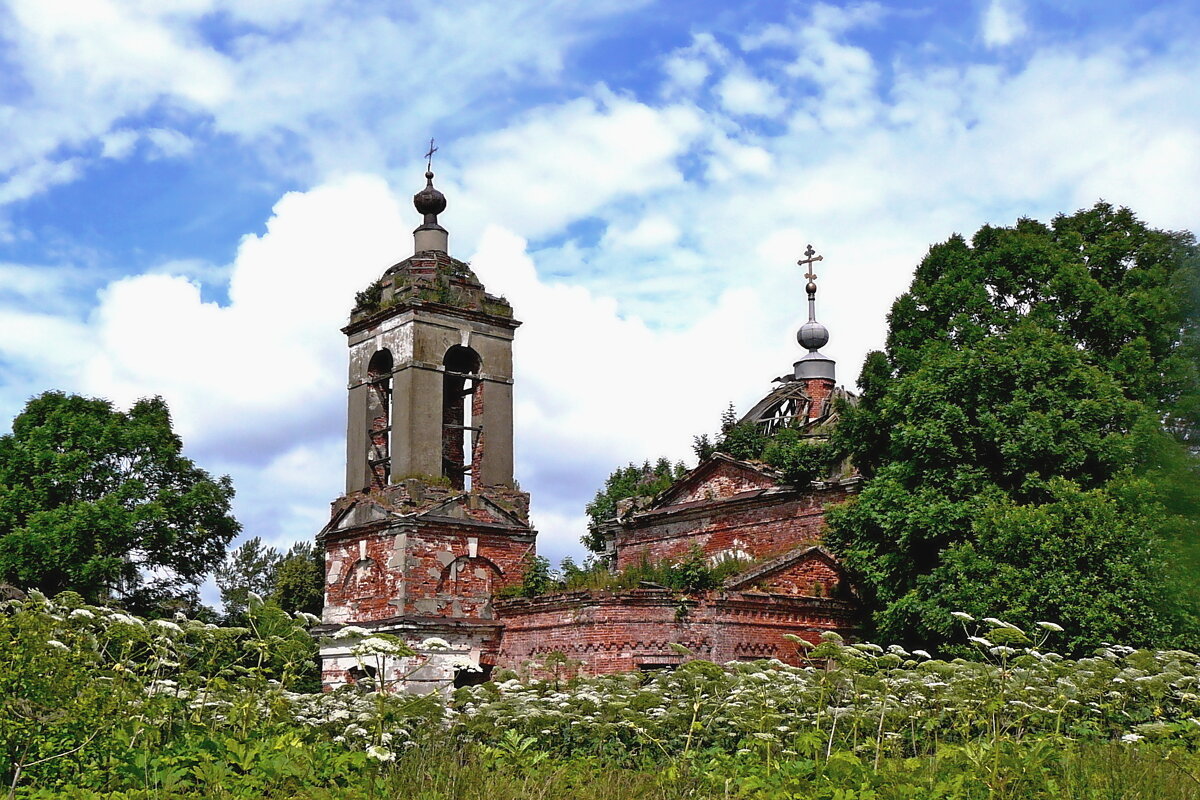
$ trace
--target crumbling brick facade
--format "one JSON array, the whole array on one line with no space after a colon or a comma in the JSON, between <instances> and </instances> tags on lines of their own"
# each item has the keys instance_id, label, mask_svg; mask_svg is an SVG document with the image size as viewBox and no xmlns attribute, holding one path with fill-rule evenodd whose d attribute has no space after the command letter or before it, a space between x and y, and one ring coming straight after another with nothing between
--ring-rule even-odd
<instances>
[{"instance_id":1,"label":"crumbling brick facade","mask_svg":"<svg viewBox=\"0 0 1200 800\"><path fill-rule=\"evenodd\" d=\"M684 657L670 646L682 645L695 657L720 662L774 658L793 664L801 663L797 645L783 638L789 633L815 643L822 631L831 630L849 634L854 626L854 604L845 600L808 598L753 592L714 592L688 597L666 590L643 589L614 593L574 592L527 600L508 600L497 604L499 619L505 624L497 661L514 668L537 671L537 664L553 653L561 653L578 662L581 673L599 674L669 666L680 663Z\"/></svg>"},{"instance_id":2,"label":"crumbling brick facade","mask_svg":"<svg viewBox=\"0 0 1200 800\"><path fill-rule=\"evenodd\" d=\"M857 479L802 488L787 486L765 465L738 461L719 453L676 484L649 509L629 515L615 531L614 543L616 568L621 571L644 561L652 563L684 558L695 547L714 561L729 558L750 560L773 556L805 543L819 542L826 505L842 501L857 484Z\"/></svg>"}]
</instances>

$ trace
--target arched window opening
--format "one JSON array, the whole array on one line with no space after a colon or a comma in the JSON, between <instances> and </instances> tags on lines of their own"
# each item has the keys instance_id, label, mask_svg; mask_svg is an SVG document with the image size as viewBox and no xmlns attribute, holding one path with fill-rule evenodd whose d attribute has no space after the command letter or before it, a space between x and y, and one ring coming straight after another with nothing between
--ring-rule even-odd
<instances>
[{"instance_id":1,"label":"arched window opening","mask_svg":"<svg viewBox=\"0 0 1200 800\"><path fill-rule=\"evenodd\" d=\"M380 488L388 486L391 464L390 451L393 359L389 350L383 349L373 355L368 365L367 375L368 395L368 469L372 488Z\"/></svg>"},{"instance_id":2,"label":"arched window opening","mask_svg":"<svg viewBox=\"0 0 1200 800\"><path fill-rule=\"evenodd\" d=\"M439 579L437 592L452 594L459 597L482 597L492 595L502 573L498 566L489 559L481 557L469 557L463 556L450 563L443 571Z\"/></svg>"},{"instance_id":3,"label":"arched window opening","mask_svg":"<svg viewBox=\"0 0 1200 800\"><path fill-rule=\"evenodd\" d=\"M480 428L476 424L479 414L479 373L481 362L479 355L471 348L457 345L449 348L443 360L444 372L443 395L443 475L449 479L453 487L460 490L471 489L471 468L475 458L475 451Z\"/></svg>"}]
</instances>

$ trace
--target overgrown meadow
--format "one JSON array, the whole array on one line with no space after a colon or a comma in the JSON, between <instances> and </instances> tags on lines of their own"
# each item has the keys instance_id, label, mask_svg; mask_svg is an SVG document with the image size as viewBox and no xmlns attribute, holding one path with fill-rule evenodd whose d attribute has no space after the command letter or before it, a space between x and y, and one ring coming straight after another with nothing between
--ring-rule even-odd
<instances>
[{"instance_id":1,"label":"overgrown meadow","mask_svg":"<svg viewBox=\"0 0 1200 800\"><path fill-rule=\"evenodd\" d=\"M942 661L925 652L843 642L833 633L805 651L810 667L792 668L774 660L718 665L691 659L676 670L579 679L567 659L553 658L539 679L511 675L446 696L410 697L389 685L349 687L322 694L314 681L311 615L289 616L271 604L253 603L246 628L223 628L184 618L148 621L63 594L51 601L35 593L0 610L0 779L9 798L559 798L1112 798L1200 797L1200 656L1190 652L1136 650L1112 644L1085 658L1069 659L1052 652L1056 624L1024 632L1000 620L959 617L978 658ZM404 649L398 640L367 634L354 647L365 666Z\"/></svg>"}]
</instances>

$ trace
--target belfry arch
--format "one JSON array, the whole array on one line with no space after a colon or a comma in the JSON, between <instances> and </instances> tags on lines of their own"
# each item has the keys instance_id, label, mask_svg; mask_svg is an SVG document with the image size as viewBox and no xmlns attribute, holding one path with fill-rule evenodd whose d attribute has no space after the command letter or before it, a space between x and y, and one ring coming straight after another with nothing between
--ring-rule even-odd
<instances>
[{"instance_id":1,"label":"belfry arch","mask_svg":"<svg viewBox=\"0 0 1200 800\"><path fill-rule=\"evenodd\" d=\"M482 413L482 387L479 379L481 363L480 355L471 348L463 345L454 345L448 349L443 359L442 428L442 473L455 489L467 489L471 487Z\"/></svg>"},{"instance_id":2,"label":"belfry arch","mask_svg":"<svg viewBox=\"0 0 1200 800\"><path fill-rule=\"evenodd\" d=\"M385 348L378 351L371 357L367 370L367 415L368 424L367 441L368 445L367 462L371 488L380 488L388 486L391 469L391 438L392 376L394 363L391 351Z\"/></svg>"}]
</instances>

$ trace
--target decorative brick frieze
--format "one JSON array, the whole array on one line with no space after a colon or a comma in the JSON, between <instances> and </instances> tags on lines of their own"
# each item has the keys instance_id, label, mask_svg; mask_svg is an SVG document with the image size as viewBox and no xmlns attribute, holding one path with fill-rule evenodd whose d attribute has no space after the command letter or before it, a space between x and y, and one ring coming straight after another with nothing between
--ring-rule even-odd
<instances>
[{"instance_id":1,"label":"decorative brick frieze","mask_svg":"<svg viewBox=\"0 0 1200 800\"><path fill-rule=\"evenodd\" d=\"M497 620L505 625L496 664L514 669L537 672L537 665L553 652L579 661L582 673L601 674L654 666L666 666L679 660L672 644L684 646L696 657L722 662L748 658L777 658L788 663L801 664L801 653L795 644L782 638L789 633L815 643L823 630L836 630L848 635L854 630L855 604L842 600L741 592L711 592L685 597L663 590L635 590L623 592L573 592L539 598L500 601L496 603Z\"/></svg>"}]
</instances>

